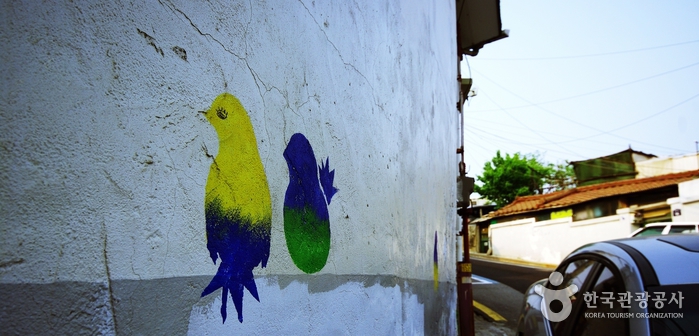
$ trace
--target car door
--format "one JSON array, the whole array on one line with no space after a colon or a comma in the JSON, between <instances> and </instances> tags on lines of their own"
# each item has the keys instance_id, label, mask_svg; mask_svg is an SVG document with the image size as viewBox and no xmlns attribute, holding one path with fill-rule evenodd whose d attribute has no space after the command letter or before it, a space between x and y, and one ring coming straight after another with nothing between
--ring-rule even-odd
<instances>
[{"instance_id":1,"label":"car door","mask_svg":"<svg viewBox=\"0 0 699 336\"><path fill-rule=\"evenodd\" d=\"M629 311L618 301L621 294L627 295L624 283L619 272L616 267L605 259L594 255L581 255L557 269L563 274L563 282L558 286L559 290L575 284L579 289L571 298L572 309L569 316L562 321L556 323L550 322L550 330L552 335L628 335L629 330L628 323L628 318L621 318L622 314Z\"/></svg>"},{"instance_id":2,"label":"car door","mask_svg":"<svg viewBox=\"0 0 699 336\"><path fill-rule=\"evenodd\" d=\"M627 293L623 280L613 265L602 262L595 270L596 274L586 292L582 293L583 299L571 320L571 325L567 335L579 336L608 335L629 335L629 325L628 310L633 299L632 293Z\"/></svg>"},{"instance_id":3,"label":"car door","mask_svg":"<svg viewBox=\"0 0 699 336\"><path fill-rule=\"evenodd\" d=\"M569 327L572 317L578 308L583 297L581 293L586 289L590 280L591 276L593 276L598 264L597 258L585 255L581 255L567 260L558 267L557 271L563 275L563 280L558 286L554 286L551 281L547 282L546 287L551 290L566 290L573 285L577 287L577 291L570 297L571 313L568 317L561 321L557 322L548 321L548 334L553 335L566 335L566 331ZM550 311L554 313L560 313L564 308L562 302L553 301L550 305Z\"/></svg>"}]
</instances>

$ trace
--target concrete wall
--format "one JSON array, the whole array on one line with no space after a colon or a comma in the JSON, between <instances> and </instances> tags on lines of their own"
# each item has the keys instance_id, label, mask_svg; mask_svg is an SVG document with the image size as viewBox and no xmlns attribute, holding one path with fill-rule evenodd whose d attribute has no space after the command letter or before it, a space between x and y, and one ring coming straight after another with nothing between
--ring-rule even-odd
<instances>
[{"instance_id":1,"label":"concrete wall","mask_svg":"<svg viewBox=\"0 0 699 336\"><path fill-rule=\"evenodd\" d=\"M581 221L573 221L572 217L568 217L537 222L534 218L525 219L503 223L490 225L489 233L492 247L492 255L496 256L523 260L533 262L557 265L571 252L582 245L599 241L626 237L635 229L632 225L633 215L629 213L629 209L618 209L616 215Z\"/></svg>"},{"instance_id":2,"label":"concrete wall","mask_svg":"<svg viewBox=\"0 0 699 336\"><path fill-rule=\"evenodd\" d=\"M2 97L0 101L0 319L3 333L34 334L455 334L456 295L454 281L456 216L457 87L454 2L354 1L267 1L261 2L156 0L95 2L78 0L69 2L3 1L0 22ZM205 199L210 168L221 150L217 133L210 121L213 100L225 91L238 98L256 134L245 148L258 154L268 186L250 190L270 197L271 226L267 226L268 264L252 268L260 302L244 289L241 324L228 298L228 320L222 324L221 290L199 297L222 263L213 264L207 249ZM299 269L290 255L285 236L284 206L290 177L283 153L296 132L307 138L318 165L328 157L338 191L327 206L331 245L323 269L311 274Z\"/></svg>"},{"instance_id":3,"label":"concrete wall","mask_svg":"<svg viewBox=\"0 0 699 336\"><path fill-rule=\"evenodd\" d=\"M694 180L688 181L678 184L678 188L679 196L667 200L667 203L671 206L672 216L672 222L699 222L699 179Z\"/></svg>"},{"instance_id":4,"label":"concrete wall","mask_svg":"<svg viewBox=\"0 0 699 336\"><path fill-rule=\"evenodd\" d=\"M642 178L682 172L699 169L699 154L686 154L688 155L664 158L656 158L638 162L635 163L638 174L635 178Z\"/></svg>"}]
</instances>

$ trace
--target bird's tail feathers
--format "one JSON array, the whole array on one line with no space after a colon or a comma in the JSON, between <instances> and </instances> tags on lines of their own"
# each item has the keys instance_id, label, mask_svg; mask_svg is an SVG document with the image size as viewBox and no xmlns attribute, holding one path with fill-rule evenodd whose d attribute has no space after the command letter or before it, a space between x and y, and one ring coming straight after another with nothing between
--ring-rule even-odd
<instances>
[{"instance_id":1,"label":"bird's tail feathers","mask_svg":"<svg viewBox=\"0 0 699 336\"><path fill-rule=\"evenodd\" d=\"M225 282L226 282L220 268L219 268L218 272L203 291L201 295L201 297L203 297L212 293L218 289L224 286Z\"/></svg>"},{"instance_id":2,"label":"bird's tail feathers","mask_svg":"<svg viewBox=\"0 0 699 336\"><path fill-rule=\"evenodd\" d=\"M259 302L260 300L252 272L234 273L226 272L226 268L223 263L219 267L217 273L200 295L203 297L212 293L218 289L223 287L222 294L221 314L224 324L227 317L227 302L229 291L237 312L238 321L243 323L243 302L244 288L246 288L255 299Z\"/></svg>"},{"instance_id":3,"label":"bird's tail feathers","mask_svg":"<svg viewBox=\"0 0 699 336\"><path fill-rule=\"evenodd\" d=\"M222 297L222 304L220 310L222 318L222 323L224 323L225 325L225 321L227 317L227 306L228 288L225 286L223 286Z\"/></svg>"},{"instance_id":4,"label":"bird's tail feathers","mask_svg":"<svg viewBox=\"0 0 699 336\"><path fill-rule=\"evenodd\" d=\"M251 275L248 279L244 279L243 282L244 287L248 289L248 290L251 294L258 302L260 301L256 286L256 284L251 273Z\"/></svg>"},{"instance_id":5,"label":"bird's tail feathers","mask_svg":"<svg viewBox=\"0 0 699 336\"><path fill-rule=\"evenodd\" d=\"M240 323L244 322L243 321L243 314L242 316L243 308L243 284L237 283L232 285L231 292L231 296L235 307L237 312L237 316Z\"/></svg>"},{"instance_id":6,"label":"bird's tail feathers","mask_svg":"<svg viewBox=\"0 0 699 336\"><path fill-rule=\"evenodd\" d=\"M321 164L319 167L320 183L326 198L327 204L330 204L332 196L340 190L333 186L335 169L331 170L329 168L329 156L324 164L321 160Z\"/></svg>"}]
</instances>

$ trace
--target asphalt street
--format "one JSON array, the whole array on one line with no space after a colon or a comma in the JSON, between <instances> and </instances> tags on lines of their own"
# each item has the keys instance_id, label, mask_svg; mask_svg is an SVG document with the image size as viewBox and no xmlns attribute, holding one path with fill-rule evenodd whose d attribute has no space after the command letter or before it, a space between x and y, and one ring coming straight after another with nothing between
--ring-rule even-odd
<instances>
[{"instance_id":1,"label":"asphalt street","mask_svg":"<svg viewBox=\"0 0 699 336\"><path fill-rule=\"evenodd\" d=\"M476 330L478 335L497 335L508 334L513 335L516 328L518 318L523 300L523 294L532 283L541 279L547 278L552 270L538 267L519 265L481 259L472 258L473 280L473 294L474 300L484 305L505 318L506 322L492 322L488 324L481 323L480 330Z\"/></svg>"},{"instance_id":2,"label":"asphalt street","mask_svg":"<svg viewBox=\"0 0 699 336\"><path fill-rule=\"evenodd\" d=\"M530 266L519 265L481 259L471 258L473 274L492 279L502 284L504 284L522 293L524 293L531 284L541 279L548 278L550 273L554 270Z\"/></svg>"},{"instance_id":3,"label":"asphalt street","mask_svg":"<svg viewBox=\"0 0 699 336\"><path fill-rule=\"evenodd\" d=\"M487 281L489 279L483 279L479 281L479 277L476 275L473 282L473 296L474 300L484 305L497 313L506 319L505 326L512 330L516 329L518 315L523 298L523 294L506 285L500 283Z\"/></svg>"}]
</instances>

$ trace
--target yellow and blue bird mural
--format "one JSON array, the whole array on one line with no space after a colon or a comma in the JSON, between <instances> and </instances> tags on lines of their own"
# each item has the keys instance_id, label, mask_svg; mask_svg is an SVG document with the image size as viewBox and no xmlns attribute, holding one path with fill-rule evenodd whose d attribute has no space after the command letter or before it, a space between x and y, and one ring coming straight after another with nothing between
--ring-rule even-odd
<instances>
[{"instance_id":1,"label":"yellow and blue bird mural","mask_svg":"<svg viewBox=\"0 0 699 336\"><path fill-rule=\"evenodd\" d=\"M333 186L335 170L329 170L329 158L318 167L313 150L307 138L303 134L297 133L291 137L283 155L286 160L289 172L289 184L285 195L284 208L284 229L288 250L293 261L297 267L306 273L315 273L321 270L326 264L330 248L330 225L328 207L333 196L339 190Z\"/></svg>"},{"instance_id":2,"label":"yellow and blue bird mural","mask_svg":"<svg viewBox=\"0 0 699 336\"><path fill-rule=\"evenodd\" d=\"M219 141L219 150L211 165L206 183L205 210L207 248L214 264L221 259L217 273L202 293L202 298L222 287L221 314L224 324L227 316L227 299L229 292L235 307L239 321L243 323L243 311L242 304L245 287L256 300L260 301L252 271L256 266L266 267L269 258L272 216L271 199L266 175L260 158L253 126L246 111L237 98L228 93L223 93L216 98L209 109L204 114L217 133Z\"/></svg>"}]
</instances>

